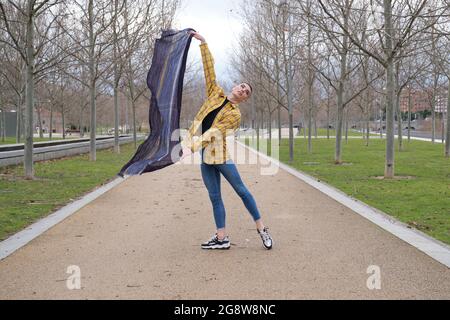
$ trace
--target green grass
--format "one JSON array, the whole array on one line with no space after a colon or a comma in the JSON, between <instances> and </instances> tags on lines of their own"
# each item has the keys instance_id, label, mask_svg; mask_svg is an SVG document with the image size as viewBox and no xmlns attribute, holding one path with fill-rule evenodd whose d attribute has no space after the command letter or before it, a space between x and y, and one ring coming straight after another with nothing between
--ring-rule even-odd
<instances>
[{"instance_id":1,"label":"green grass","mask_svg":"<svg viewBox=\"0 0 450 320\"><path fill-rule=\"evenodd\" d=\"M14 137L7 137L6 136L5 141L2 141L0 138L0 145L12 144L16 144L16 138ZM50 141L51 140L48 138L34 138L33 141L36 142ZM55 141L62 140L62 138L56 138L54 137L51 141ZM66 137L66 139L75 139L79 137L77 137ZM24 143L24 141L22 138L20 143Z\"/></svg>"},{"instance_id":2,"label":"green grass","mask_svg":"<svg viewBox=\"0 0 450 320\"><path fill-rule=\"evenodd\" d=\"M325 128L318 128L317 131L317 135L320 136L327 136L327 129ZM348 134L348 136L358 136L362 137L362 133L352 130L349 129ZM336 135L336 131L333 129L331 129L329 130L330 136L334 136ZM304 129L302 129L300 135L303 136L304 134ZM312 134L313 138L315 136L314 131L315 130L312 130ZM296 134L298 130L296 129L294 129L294 134ZM342 132L343 137L345 137L345 131ZM377 135L375 134L369 134L372 136ZM306 134L308 135L308 130L306 130Z\"/></svg>"},{"instance_id":3,"label":"green grass","mask_svg":"<svg viewBox=\"0 0 450 320\"><path fill-rule=\"evenodd\" d=\"M39 219L45 216L98 186L105 183L114 178L120 169L131 157L134 153L134 144L121 145L121 154L115 155L112 149L97 151L97 162L90 162L88 154L67 158L35 163L35 172L36 180L30 181L24 180L23 166L15 166L0 168L0 240L6 239L10 235L24 228Z\"/></svg>"},{"instance_id":4,"label":"green grass","mask_svg":"<svg viewBox=\"0 0 450 320\"><path fill-rule=\"evenodd\" d=\"M412 176L412 179L379 180L374 177L384 176L385 140L373 139L367 148L362 140L349 140L347 144L343 141L343 165L334 165L334 139L319 139L313 141L313 154L307 154L307 145L305 140L295 140L294 157L294 162L289 165L289 145L287 139L282 139L280 150L280 161L309 174L382 211L450 245L450 159L445 158L442 144L434 144L427 142L413 140L409 142L404 142L404 151L395 153L395 176Z\"/></svg>"}]
</instances>

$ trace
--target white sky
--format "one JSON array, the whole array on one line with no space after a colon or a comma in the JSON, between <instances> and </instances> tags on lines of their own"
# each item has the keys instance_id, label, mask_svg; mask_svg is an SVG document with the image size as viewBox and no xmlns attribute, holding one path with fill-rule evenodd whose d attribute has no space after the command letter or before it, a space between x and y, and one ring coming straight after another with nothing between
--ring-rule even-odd
<instances>
[{"instance_id":1,"label":"white sky","mask_svg":"<svg viewBox=\"0 0 450 320\"><path fill-rule=\"evenodd\" d=\"M237 40L243 28L238 16L239 4L243 1L233 0L182 0L182 4L176 16L174 27L178 29L192 28L204 36L215 61L215 67L218 80L232 80L228 75L227 71L229 62L228 58L233 51L233 45L237 44ZM189 59L201 59L199 46L200 42L193 38L189 53Z\"/></svg>"}]
</instances>

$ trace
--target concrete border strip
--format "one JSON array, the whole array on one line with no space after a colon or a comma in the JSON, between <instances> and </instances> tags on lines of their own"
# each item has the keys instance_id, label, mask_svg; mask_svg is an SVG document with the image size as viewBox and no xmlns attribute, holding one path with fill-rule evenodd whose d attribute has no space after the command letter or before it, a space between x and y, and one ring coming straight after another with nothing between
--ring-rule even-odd
<instances>
[{"instance_id":1,"label":"concrete border strip","mask_svg":"<svg viewBox=\"0 0 450 320\"><path fill-rule=\"evenodd\" d=\"M110 182L91 192L79 199L71 203L42 219L34 223L25 229L8 238L0 243L0 260L2 260L10 255L57 224L59 223L110 190L126 180L127 178L117 178Z\"/></svg>"},{"instance_id":2,"label":"concrete border strip","mask_svg":"<svg viewBox=\"0 0 450 320\"><path fill-rule=\"evenodd\" d=\"M236 140L237 143L263 158L277 165L281 168L318 190L367 219L378 226L404 241L441 263L450 268L450 247L443 243L415 229L411 229L405 224L390 216L383 212L349 196L343 192L323 182L320 182L315 178L293 168L247 146L241 142Z\"/></svg>"}]
</instances>

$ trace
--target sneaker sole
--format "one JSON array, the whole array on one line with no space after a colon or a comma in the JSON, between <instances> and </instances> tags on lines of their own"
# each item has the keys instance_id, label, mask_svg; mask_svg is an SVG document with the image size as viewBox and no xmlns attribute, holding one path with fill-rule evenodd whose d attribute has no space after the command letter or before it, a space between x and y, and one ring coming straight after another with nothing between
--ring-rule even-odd
<instances>
[{"instance_id":1,"label":"sneaker sole","mask_svg":"<svg viewBox=\"0 0 450 320\"><path fill-rule=\"evenodd\" d=\"M201 246L202 249L209 250L226 250L230 249L230 245L216 245L214 246Z\"/></svg>"},{"instance_id":2,"label":"sneaker sole","mask_svg":"<svg viewBox=\"0 0 450 320\"><path fill-rule=\"evenodd\" d=\"M273 239L272 241L272 245L269 247L267 247L263 242L263 246L268 250L271 250L273 246Z\"/></svg>"}]
</instances>

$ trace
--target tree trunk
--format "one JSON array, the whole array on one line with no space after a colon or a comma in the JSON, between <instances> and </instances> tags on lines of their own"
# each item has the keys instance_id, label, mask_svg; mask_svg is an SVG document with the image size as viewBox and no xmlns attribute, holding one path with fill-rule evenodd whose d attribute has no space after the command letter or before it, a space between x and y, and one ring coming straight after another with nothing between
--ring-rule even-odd
<instances>
[{"instance_id":1,"label":"tree trunk","mask_svg":"<svg viewBox=\"0 0 450 320\"><path fill-rule=\"evenodd\" d=\"M278 131L278 145L280 148L281 144L281 140L282 138L281 131L281 108L280 101L281 97L280 80L280 68L279 64L278 43L278 35L276 35L275 38L275 48L276 52L275 57L276 78L277 92L277 111Z\"/></svg>"},{"instance_id":2,"label":"tree trunk","mask_svg":"<svg viewBox=\"0 0 450 320\"><path fill-rule=\"evenodd\" d=\"M271 142L272 140L272 111L271 113L269 109L269 126L268 128L269 132L269 136L268 138Z\"/></svg>"},{"instance_id":3,"label":"tree trunk","mask_svg":"<svg viewBox=\"0 0 450 320\"><path fill-rule=\"evenodd\" d=\"M130 93L132 108L132 113L133 131L133 138L135 149L137 148L137 139L136 120L136 105L134 95L134 83L132 79L130 82Z\"/></svg>"},{"instance_id":4,"label":"tree trunk","mask_svg":"<svg viewBox=\"0 0 450 320\"><path fill-rule=\"evenodd\" d=\"M448 88L447 107L447 111L446 109L447 117L446 131L445 148L445 155L448 159L450 156L450 76L448 79Z\"/></svg>"},{"instance_id":5,"label":"tree trunk","mask_svg":"<svg viewBox=\"0 0 450 320\"><path fill-rule=\"evenodd\" d=\"M370 134L370 108L368 112L367 111L366 120L366 146L369 146Z\"/></svg>"},{"instance_id":6,"label":"tree trunk","mask_svg":"<svg viewBox=\"0 0 450 320\"><path fill-rule=\"evenodd\" d=\"M270 156L272 155L272 149L271 151L272 141L272 114L269 108L269 114L268 131L267 149L267 155Z\"/></svg>"},{"instance_id":7,"label":"tree trunk","mask_svg":"<svg viewBox=\"0 0 450 320\"><path fill-rule=\"evenodd\" d=\"M342 143L342 127L343 123L344 101L345 84L347 79L347 65L348 43L348 37L345 33L343 36L343 46L342 50L340 54L340 76L338 88L337 93L337 121L336 128L335 163L340 165L342 162L342 149L341 151ZM348 29L348 23L349 17L347 12L344 16L344 28ZM348 0L345 2L346 10L349 6Z\"/></svg>"},{"instance_id":8,"label":"tree trunk","mask_svg":"<svg viewBox=\"0 0 450 320\"><path fill-rule=\"evenodd\" d=\"M302 118L302 124L303 134L305 141L307 138L307 122L305 117L305 113L304 111ZM304 107L303 109L305 109Z\"/></svg>"},{"instance_id":9,"label":"tree trunk","mask_svg":"<svg viewBox=\"0 0 450 320\"><path fill-rule=\"evenodd\" d=\"M50 142L52 140L53 122L53 103L51 103L50 106L50 116L49 133L49 138Z\"/></svg>"},{"instance_id":10,"label":"tree trunk","mask_svg":"<svg viewBox=\"0 0 450 320\"><path fill-rule=\"evenodd\" d=\"M20 143L21 139L22 131L21 129L22 125L22 94L19 93L17 99L16 121L16 142L17 144Z\"/></svg>"},{"instance_id":11,"label":"tree trunk","mask_svg":"<svg viewBox=\"0 0 450 320\"><path fill-rule=\"evenodd\" d=\"M317 122L317 120L315 116L314 118L314 123L313 121L314 127L314 133L316 140L318 137Z\"/></svg>"},{"instance_id":12,"label":"tree trunk","mask_svg":"<svg viewBox=\"0 0 450 320\"><path fill-rule=\"evenodd\" d=\"M114 62L113 66L114 72L114 126L115 130L114 139L114 151L116 154L120 154L119 133L119 110L118 91L118 87L120 79L119 74L118 67L118 43L117 28L118 6L118 0L114 0L114 11L113 34L113 56Z\"/></svg>"},{"instance_id":13,"label":"tree trunk","mask_svg":"<svg viewBox=\"0 0 450 320\"><path fill-rule=\"evenodd\" d=\"M341 60L340 64L341 70L341 78L339 84L337 95L337 113L336 134L335 157L335 164L342 164L342 154L341 150L342 144L342 135L344 112L344 89L346 69L347 64L346 59L347 61L347 54L342 52L341 56ZM344 36L346 42L346 36Z\"/></svg>"},{"instance_id":14,"label":"tree trunk","mask_svg":"<svg viewBox=\"0 0 450 320\"><path fill-rule=\"evenodd\" d=\"M27 60L26 73L26 103L25 126L25 135L24 158L25 179L34 179L33 156L33 121L34 99L34 22L34 1L30 0L28 2L27 15L26 48L26 56Z\"/></svg>"},{"instance_id":15,"label":"tree trunk","mask_svg":"<svg viewBox=\"0 0 450 320\"><path fill-rule=\"evenodd\" d=\"M81 110L79 120L79 132L80 130L79 135L81 139L84 135L83 128L83 110ZM64 132L65 132L64 128L63 131Z\"/></svg>"},{"instance_id":16,"label":"tree trunk","mask_svg":"<svg viewBox=\"0 0 450 320\"><path fill-rule=\"evenodd\" d=\"M341 152L342 136L343 114L343 95L344 85L342 81L340 81L337 96L338 103L337 104L337 118L336 129L335 156L335 164L341 164L342 160L341 159ZM342 66L342 61L341 63L341 68Z\"/></svg>"},{"instance_id":17,"label":"tree trunk","mask_svg":"<svg viewBox=\"0 0 450 320\"><path fill-rule=\"evenodd\" d=\"M257 125L256 132L256 148L258 152L259 150L259 144L260 128L260 120L259 122L257 118L256 121Z\"/></svg>"},{"instance_id":18,"label":"tree trunk","mask_svg":"<svg viewBox=\"0 0 450 320\"><path fill-rule=\"evenodd\" d=\"M64 106L62 103L61 108L61 115L63 131L62 136L63 139L66 139L66 132L64 128L65 128L65 113Z\"/></svg>"},{"instance_id":19,"label":"tree trunk","mask_svg":"<svg viewBox=\"0 0 450 320\"><path fill-rule=\"evenodd\" d=\"M255 134L257 123L257 114L255 104L255 98L252 98L251 102L252 106L252 123L251 128L252 128L251 132L252 136L251 140L253 144L255 140ZM246 136L248 134L247 130L246 132ZM245 126L245 127L249 128L246 126Z\"/></svg>"},{"instance_id":20,"label":"tree trunk","mask_svg":"<svg viewBox=\"0 0 450 320\"><path fill-rule=\"evenodd\" d=\"M2 115L2 142L5 142L6 134L6 112L7 111L3 110Z\"/></svg>"},{"instance_id":21,"label":"tree trunk","mask_svg":"<svg viewBox=\"0 0 450 320\"><path fill-rule=\"evenodd\" d=\"M294 146L293 135L293 108L292 75L292 30L290 22L290 13L288 12L289 17L288 18L289 23L288 26L289 30L288 47L288 58L286 55L285 45L286 41L283 38L283 51L285 59L285 71L287 82L287 93L288 103L289 139L289 162L292 163L293 161L293 150ZM284 32L283 35L284 38Z\"/></svg>"},{"instance_id":22,"label":"tree trunk","mask_svg":"<svg viewBox=\"0 0 450 320\"><path fill-rule=\"evenodd\" d=\"M41 108L39 108L39 105L36 109L36 111L38 118L39 137L42 139L44 138L43 131L41 116Z\"/></svg>"},{"instance_id":23,"label":"tree trunk","mask_svg":"<svg viewBox=\"0 0 450 320\"><path fill-rule=\"evenodd\" d=\"M380 128L379 126L380 132L380 137L382 140L383 136L383 110L381 107L380 112ZM385 101L384 103L386 103Z\"/></svg>"},{"instance_id":24,"label":"tree trunk","mask_svg":"<svg viewBox=\"0 0 450 320\"><path fill-rule=\"evenodd\" d=\"M0 121L0 133L1 141L4 142L5 142L5 128L6 124L5 121L5 113L6 111L2 108L3 104L1 94L0 95L0 116L1 114Z\"/></svg>"},{"instance_id":25,"label":"tree trunk","mask_svg":"<svg viewBox=\"0 0 450 320\"><path fill-rule=\"evenodd\" d=\"M432 122L432 139L431 139L433 144L435 143L436 133L436 122L435 105L435 100L436 95L435 88L432 90L434 91L433 94L431 106Z\"/></svg>"},{"instance_id":26,"label":"tree trunk","mask_svg":"<svg viewBox=\"0 0 450 320\"><path fill-rule=\"evenodd\" d=\"M411 139L411 115L412 99L410 90L408 90L408 143Z\"/></svg>"},{"instance_id":27,"label":"tree trunk","mask_svg":"<svg viewBox=\"0 0 450 320\"><path fill-rule=\"evenodd\" d=\"M327 138L329 141L330 137L330 109L329 98L328 97L327 106Z\"/></svg>"},{"instance_id":28,"label":"tree trunk","mask_svg":"<svg viewBox=\"0 0 450 320\"><path fill-rule=\"evenodd\" d=\"M400 68L399 62L398 61L395 65L395 88L396 92L395 101L395 108L397 115L397 131L398 139L399 151L401 152L403 148L402 126L402 119L400 107L400 101L401 91L402 91L399 84Z\"/></svg>"},{"instance_id":29,"label":"tree trunk","mask_svg":"<svg viewBox=\"0 0 450 320\"><path fill-rule=\"evenodd\" d=\"M349 125L349 112L348 108L346 108L345 113L345 138L347 144L348 142Z\"/></svg>"},{"instance_id":30,"label":"tree trunk","mask_svg":"<svg viewBox=\"0 0 450 320\"><path fill-rule=\"evenodd\" d=\"M308 105L308 153L311 153L312 151L312 117L311 112L312 114L311 110Z\"/></svg>"},{"instance_id":31,"label":"tree trunk","mask_svg":"<svg viewBox=\"0 0 450 320\"><path fill-rule=\"evenodd\" d=\"M400 98L401 92L397 92L395 101L397 117L397 127L398 125L397 131L399 148L400 153L403 149L403 143L402 128L403 124L402 123L402 119L400 107Z\"/></svg>"},{"instance_id":32,"label":"tree trunk","mask_svg":"<svg viewBox=\"0 0 450 320\"><path fill-rule=\"evenodd\" d=\"M386 87L386 140L386 148L385 171L384 178L394 178L394 157L395 153L394 138L394 116L395 82L394 62L393 51L393 37L394 35L392 23L392 0L384 0L385 33L385 43L387 56L386 71L387 78Z\"/></svg>"},{"instance_id":33,"label":"tree trunk","mask_svg":"<svg viewBox=\"0 0 450 320\"><path fill-rule=\"evenodd\" d=\"M437 89L439 77L437 68L436 53L435 34L435 30L434 25L433 23L431 32L432 44L432 52L433 74L433 86L431 103L432 121L432 141L433 145L435 143L436 127L436 113L435 115L436 101Z\"/></svg>"},{"instance_id":34,"label":"tree trunk","mask_svg":"<svg viewBox=\"0 0 450 320\"><path fill-rule=\"evenodd\" d=\"M433 94L433 99L431 103L431 143L433 143L433 145L436 141L436 114L435 107L436 109L435 97L436 97L434 93Z\"/></svg>"},{"instance_id":35,"label":"tree trunk","mask_svg":"<svg viewBox=\"0 0 450 320\"><path fill-rule=\"evenodd\" d=\"M312 152L312 124L313 102L313 75L312 64L311 37L311 31L310 12L311 8L309 0L307 3L308 12L307 13L307 35L308 69L307 84L308 88L308 92L307 96L308 100L307 102L308 116L308 153L311 154Z\"/></svg>"},{"instance_id":36,"label":"tree trunk","mask_svg":"<svg viewBox=\"0 0 450 320\"><path fill-rule=\"evenodd\" d=\"M371 110L373 106L371 99L371 94L370 89L367 89L366 98L366 122L365 127L366 125L366 146L369 146L370 132L370 118ZM368 83L368 79L367 78L366 83Z\"/></svg>"},{"instance_id":37,"label":"tree trunk","mask_svg":"<svg viewBox=\"0 0 450 320\"><path fill-rule=\"evenodd\" d=\"M5 134L4 130L5 124L4 117L5 113L4 109L0 108L0 116L1 114L0 123L0 133L1 141L4 142L5 140ZM0 104L1 106L1 102L0 100ZM0 98L1 100L1 96Z\"/></svg>"},{"instance_id":38,"label":"tree trunk","mask_svg":"<svg viewBox=\"0 0 450 320\"><path fill-rule=\"evenodd\" d=\"M89 0L88 6L89 24L89 64L90 86L90 108L91 112L90 123L90 161L96 161L96 86L95 63L95 56L94 23L93 4L93 0Z\"/></svg>"}]
</instances>

